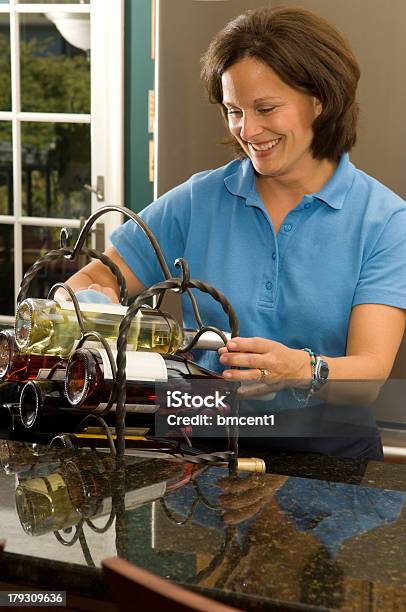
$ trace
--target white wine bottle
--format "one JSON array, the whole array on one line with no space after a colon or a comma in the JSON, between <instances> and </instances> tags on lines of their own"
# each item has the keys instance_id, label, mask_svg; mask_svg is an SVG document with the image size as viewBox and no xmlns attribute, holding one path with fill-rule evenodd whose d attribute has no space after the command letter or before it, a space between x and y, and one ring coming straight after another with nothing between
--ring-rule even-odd
<instances>
[{"instance_id":1,"label":"white wine bottle","mask_svg":"<svg viewBox=\"0 0 406 612\"><path fill-rule=\"evenodd\" d=\"M21 352L39 354L57 355L63 357L68 356L80 336L80 330L73 304L69 302L58 303L52 300L30 298L23 301L17 308L15 324L15 337L17 345ZM128 338L128 350L152 351L164 354L170 354L174 352L180 347L184 340L182 329L177 322L171 315L146 308L140 310L131 322ZM97 331L108 341L112 343L117 341L120 323L127 313L127 308L119 305L93 304L86 304L86 309L82 311L82 315L86 331Z\"/></svg>"},{"instance_id":2,"label":"white wine bottle","mask_svg":"<svg viewBox=\"0 0 406 612\"><path fill-rule=\"evenodd\" d=\"M57 302L53 300L29 298L20 303L17 309L15 324L15 340L20 351L24 353L55 355L67 357L80 336L80 329L72 302ZM132 351L150 351L170 355L189 343L196 331L184 330L170 314L148 308L139 309L131 324L127 339L127 350ZM98 304L86 304L82 314L86 331L97 331L110 343L116 343L119 331L120 324L128 309L120 305ZM225 344L215 332L204 332L194 347L209 350L216 350Z\"/></svg>"}]
</instances>

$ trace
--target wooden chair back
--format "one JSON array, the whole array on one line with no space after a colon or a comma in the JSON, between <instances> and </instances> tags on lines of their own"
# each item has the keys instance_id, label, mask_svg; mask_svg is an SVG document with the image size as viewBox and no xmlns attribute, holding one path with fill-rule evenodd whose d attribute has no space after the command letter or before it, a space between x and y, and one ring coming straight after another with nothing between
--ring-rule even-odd
<instances>
[{"instance_id":1,"label":"wooden chair back","mask_svg":"<svg viewBox=\"0 0 406 612\"><path fill-rule=\"evenodd\" d=\"M108 585L120 611L126 612L134 606L139 610L165 610L165 612L241 612L241 611L187 590L167 580L157 576L148 571L138 567L119 557L111 557L102 562L103 572Z\"/></svg>"}]
</instances>

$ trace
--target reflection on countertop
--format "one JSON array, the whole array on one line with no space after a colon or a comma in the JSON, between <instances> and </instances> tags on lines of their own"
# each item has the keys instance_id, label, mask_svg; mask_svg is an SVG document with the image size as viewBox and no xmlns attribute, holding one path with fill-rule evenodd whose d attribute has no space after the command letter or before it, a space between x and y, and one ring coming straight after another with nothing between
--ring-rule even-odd
<instances>
[{"instance_id":1,"label":"reflection on countertop","mask_svg":"<svg viewBox=\"0 0 406 612\"><path fill-rule=\"evenodd\" d=\"M68 583L73 593L102 598L107 596L99 568L102 559L118 554L147 569L245 609L267 609L277 605L302 609L381 610L406 609L406 466L317 456L280 454L267 456L268 473L261 475L244 474L231 478L225 468L198 466L175 460L128 455L120 466L109 455L92 451L49 448L0 439L0 537L7 538L7 549L1 568L2 581L31 583L35 587L61 588Z\"/></svg>"}]
</instances>

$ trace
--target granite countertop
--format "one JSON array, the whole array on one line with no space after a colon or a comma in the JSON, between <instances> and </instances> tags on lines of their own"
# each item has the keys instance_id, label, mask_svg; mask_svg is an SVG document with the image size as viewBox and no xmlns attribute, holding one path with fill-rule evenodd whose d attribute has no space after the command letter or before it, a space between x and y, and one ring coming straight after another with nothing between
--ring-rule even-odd
<instances>
[{"instance_id":1,"label":"granite countertop","mask_svg":"<svg viewBox=\"0 0 406 612\"><path fill-rule=\"evenodd\" d=\"M226 467L202 468L178 461L129 455L119 470L109 454L83 450L51 449L28 443L0 440L0 537L8 540L0 572L2 582L27 583L39 588L67 589L72 593L102 599L108 597L100 571L101 559L118 554L158 574L244 609L391 610L406 609L406 465L329 458L315 455L279 454L267 456L267 474L244 474L231 478Z\"/></svg>"}]
</instances>

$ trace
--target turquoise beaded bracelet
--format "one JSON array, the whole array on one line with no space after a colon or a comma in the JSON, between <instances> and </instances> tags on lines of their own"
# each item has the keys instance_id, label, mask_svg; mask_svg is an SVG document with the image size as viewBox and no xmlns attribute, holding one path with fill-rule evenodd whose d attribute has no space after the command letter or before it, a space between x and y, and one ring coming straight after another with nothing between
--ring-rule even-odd
<instances>
[{"instance_id":1,"label":"turquoise beaded bracelet","mask_svg":"<svg viewBox=\"0 0 406 612\"><path fill-rule=\"evenodd\" d=\"M316 377L315 372L316 360L316 356L314 352L311 349L307 348L303 348L302 350L308 353L310 357L311 371L312 378L311 381L310 393L314 393L316 386Z\"/></svg>"},{"instance_id":2,"label":"turquoise beaded bracelet","mask_svg":"<svg viewBox=\"0 0 406 612\"><path fill-rule=\"evenodd\" d=\"M306 394L303 398L298 391L293 388L291 389L293 396L303 407L307 406L310 398L316 390L316 379L315 375L316 357L315 353L309 348L303 348L302 350L308 353L310 357L311 373L312 378L311 379L311 384L310 388L306 392Z\"/></svg>"}]
</instances>

